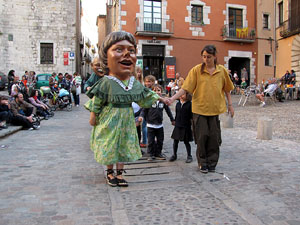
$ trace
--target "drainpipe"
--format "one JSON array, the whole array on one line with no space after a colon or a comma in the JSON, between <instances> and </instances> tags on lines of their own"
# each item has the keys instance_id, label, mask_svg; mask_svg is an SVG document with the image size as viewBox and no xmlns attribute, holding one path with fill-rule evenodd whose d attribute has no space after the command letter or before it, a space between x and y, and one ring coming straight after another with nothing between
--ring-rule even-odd
<instances>
[{"instance_id":1,"label":"drainpipe","mask_svg":"<svg viewBox=\"0 0 300 225\"><path fill-rule=\"evenodd\" d=\"M254 17L255 21L254 26L255 26L254 28L256 33L256 38L258 33L257 28L257 9L258 5L257 4L257 0L255 0L254 3L255 4L254 7L254 13L255 13ZM256 71L254 71L254 73L256 72L255 81L256 79L256 84L258 84L258 66L256 66ZM258 44L257 37L256 39L256 52L259 52L257 51L258 49ZM257 64L258 55L257 53L256 55L256 62ZM250 65L251 67L251 63L250 61Z\"/></svg>"},{"instance_id":2,"label":"drainpipe","mask_svg":"<svg viewBox=\"0 0 300 225\"><path fill-rule=\"evenodd\" d=\"M276 18L277 20L276 15L276 0L274 0L274 21L273 19L274 23L274 63L273 61L274 65L274 79L276 76L276 59L277 45L276 47L277 43L276 30Z\"/></svg>"}]
</instances>

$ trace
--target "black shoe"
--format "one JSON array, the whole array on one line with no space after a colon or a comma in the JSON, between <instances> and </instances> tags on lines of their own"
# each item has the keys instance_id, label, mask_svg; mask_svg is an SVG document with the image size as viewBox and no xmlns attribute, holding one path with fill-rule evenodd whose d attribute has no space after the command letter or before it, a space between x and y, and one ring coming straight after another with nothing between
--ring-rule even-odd
<instances>
[{"instance_id":1,"label":"black shoe","mask_svg":"<svg viewBox=\"0 0 300 225\"><path fill-rule=\"evenodd\" d=\"M107 172L106 180L108 185L113 186L111 187L116 187L118 184L117 178L114 176L114 170L112 169L108 169ZM112 178L107 175L111 175L112 173L113 177L114 178Z\"/></svg>"},{"instance_id":2,"label":"black shoe","mask_svg":"<svg viewBox=\"0 0 300 225\"><path fill-rule=\"evenodd\" d=\"M123 169L117 169L117 173L116 180L117 178L117 185L121 187L126 187L128 186L128 182L124 179L123 178L119 179L117 176L119 176L122 175L123 171L125 173L127 172Z\"/></svg>"},{"instance_id":3,"label":"black shoe","mask_svg":"<svg viewBox=\"0 0 300 225\"><path fill-rule=\"evenodd\" d=\"M215 171L215 167L208 167L208 172L210 172L214 173Z\"/></svg>"},{"instance_id":4,"label":"black shoe","mask_svg":"<svg viewBox=\"0 0 300 225\"><path fill-rule=\"evenodd\" d=\"M192 156L188 156L186 162L187 163L191 163L193 160Z\"/></svg>"},{"instance_id":5,"label":"black shoe","mask_svg":"<svg viewBox=\"0 0 300 225\"><path fill-rule=\"evenodd\" d=\"M156 155L155 158L159 160L166 160L166 156L165 155L161 153L161 154Z\"/></svg>"},{"instance_id":6,"label":"black shoe","mask_svg":"<svg viewBox=\"0 0 300 225\"><path fill-rule=\"evenodd\" d=\"M200 172L202 173L206 173L204 174L208 173L208 169L207 166L199 166Z\"/></svg>"},{"instance_id":7,"label":"black shoe","mask_svg":"<svg viewBox=\"0 0 300 225\"><path fill-rule=\"evenodd\" d=\"M176 155L172 155L170 159L168 160L171 162L175 161L176 159L177 161L177 156Z\"/></svg>"}]
</instances>

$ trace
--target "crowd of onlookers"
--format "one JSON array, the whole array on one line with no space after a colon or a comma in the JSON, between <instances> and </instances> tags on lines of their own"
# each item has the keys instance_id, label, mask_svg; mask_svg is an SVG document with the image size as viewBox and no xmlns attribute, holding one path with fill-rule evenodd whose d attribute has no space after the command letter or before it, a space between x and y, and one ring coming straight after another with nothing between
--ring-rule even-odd
<instances>
[{"instance_id":1,"label":"crowd of onlookers","mask_svg":"<svg viewBox=\"0 0 300 225\"><path fill-rule=\"evenodd\" d=\"M8 72L8 95L4 95L0 96L0 129L6 129L9 124L21 126L25 129L31 130L40 128L40 120L43 119L47 120L54 114L52 106L56 104L57 99L52 96L54 95L47 95L41 90L35 88L37 80L35 71L25 71L24 75L21 76L21 79L16 75L14 69ZM73 75L68 73L62 74L53 72L49 80L49 91L59 97L61 93L66 92L70 97L70 103L74 102L74 105L78 107L80 103L80 94L83 88L83 80L80 75L76 71Z\"/></svg>"},{"instance_id":2,"label":"crowd of onlookers","mask_svg":"<svg viewBox=\"0 0 300 225\"><path fill-rule=\"evenodd\" d=\"M300 100L300 88L296 86L296 74L294 70L289 71L287 70L285 74L279 79L274 78L270 78L267 80L257 84L252 90L256 94L256 98L261 102L260 106L264 107L266 105L265 100L265 96L269 97L272 96L280 102L282 102L286 99L295 99ZM249 87L250 83L248 79L248 73L244 67L241 73L240 77L235 70L233 75L230 70L228 71L235 88L232 92L232 94L237 94L246 95L250 93L245 90Z\"/></svg>"}]
</instances>

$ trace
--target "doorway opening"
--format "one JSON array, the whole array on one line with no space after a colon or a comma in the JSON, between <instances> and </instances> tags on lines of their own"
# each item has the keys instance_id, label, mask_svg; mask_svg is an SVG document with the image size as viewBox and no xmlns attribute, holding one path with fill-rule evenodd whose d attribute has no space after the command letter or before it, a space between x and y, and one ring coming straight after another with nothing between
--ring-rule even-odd
<instances>
[{"instance_id":1,"label":"doorway opening","mask_svg":"<svg viewBox=\"0 0 300 225\"><path fill-rule=\"evenodd\" d=\"M241 83L241 75L243 68L246 68L248 75L247 86L251 85L250 84L251 77L250 76L250 60L249 58L239 57L233 57L229 59L229 70L231 70L232 76L236 71L239 78L239 83Z\"/></svg>"},{"instance_id":2,"label":"doorway opening","mask_svg":"<svg viewBox=\"0 0 300 225\"><path fill-rule=\"evenodd\" d=\"M164 86L164 78L163 74L164 68L164 60L165 62L164 53L165 49L163 45L143 45L142 49L143 59L143 73L144 77L148 75L152 75L156 77L157 80L160 85Z\"/></svg>"}]
</instances>

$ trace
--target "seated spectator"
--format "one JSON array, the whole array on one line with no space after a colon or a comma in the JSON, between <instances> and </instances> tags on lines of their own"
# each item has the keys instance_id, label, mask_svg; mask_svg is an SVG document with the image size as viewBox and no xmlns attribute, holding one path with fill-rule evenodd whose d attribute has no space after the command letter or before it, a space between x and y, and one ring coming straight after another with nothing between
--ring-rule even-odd
<instances>
[{"instance_id":1,"label":"seated spectator","mask_svg":"<svg viewBox=\"0 0 300 225\"><path fill-rule=\"evenodd\" d=\"M4 107L2 107L2 103L1 105L2 99L5 97L1 96L0 97L0 131L1 129L5 129L7 128L7 124L6 124L8 120L8 115L9 117L8 113ZM6 98L7 100L9 99L7 98Z\"/></svg>"},{"instance_id":2,"label":"seated spectator","mask_svg":"<svg viewBox=\"0 0 300 225\"><path fill-rule=\"evenodd\" d=\"M22 126L29 129L38 129L41 127L38 125L34 125L33 122L34 122L33 118L36 112L36 108L32 105L23 100L23 94L19 93L20 94L16 95L14 100L10 103L11 110L14 116L21 120Z\"/></svg>"},{"instance_id":3,"label":"seated spectator","mask_svg":"<svg viewBox=\"0 0 300 225\"><path fill-rule=\"evenodd\" d=\"M11 92L10 96L12 96L12 97L16 95L20 92L20 88L19 83L18 84L19 79L18 77L14 77L14 80L12 86L11 84L11 89L10 94Z\"/></svg>"},{"instance_id":4,"label":"seated spectator","mask_svg":"<svg viewBox=\"0 0 300 225\"><path fill-rule=\"evenodd\" d=\"M278 90L277 96L278 95L279 95L278 97L279 101L282 101L282 91L277 87L279 87L277 83L276 84L276 79L270 79L268 82L268 83L265 88L264 92L260 93L261 94L256 94L256 98L260 100L261 102L261 107L264 107L266 105L264 97L267 96L273 96L271 95L276 94L276 90Z\"/></svg>"},{"instance_id":5,"label":"seated spectator","mask_svg":"<svg viewBox=\"0 0 300 225\"><path fill-rule=\"evenodd\" d=\"M11 109L11 105L9 101L9 97L3 96L1 97L0 98L0 114L4 115L6 115L2 118L5 119L6 126L7 128L7 124L10 124L18 126L23 126L24 129L30 129L30 130L34 129L33 126L32 122L31 124L27 119L25 119L21 116L17 115L15 116L12 111Z\"/></svg>"},{"instance_id":6,"label":"seated spectator","mask_svg":"<svg viewBox=\"0 0 300 225\"><path fill-rule=\"evenodd\" d=\"M23 75L22 78L21 83L22 81L22 83L25 87L26 89L27 87L27 82L26 75Z\"/></svg>"},{"instance_id":7,"label":"seated spectator","mask_svg":"<svg viewBox=\"0 0 300 225\"><path fill-rule=\"evenodd\" d=\"M284 84L288 84L289 80L290 80L290 76L291 76L289 71L287 70L285 74L280 78L280 81L284 82L282 83Z\"/></svg>"},{"instance_id":8,"label":"seated spectator","mask_svg":"<svg viewBox=\"0 0 300 225\"><path fill-rule=\"evenodd\" d=\"M295 81L296 77L296 74L294 70L291 70L291 73L289 82L292 82L293 81L293 77Z\"/></svg>"},{"instance_id":9,"label":"seated spectator","mask_svg":"<svg viewBox=\"0 0 300 225\"><path fill-rule=\"evenodd\" d=\"M247 87L247 83L245 79L246 78L242 78L241 87L242 89L246 89Z\"/></svg>"},{"instance_id":10,"label":"seated spectator","mask_svg":"<svg viewBox=\"0 0 300 225\"><path fill-rule=\"evenodd\" d=\"M294 75L286 86L287 87L286 91L289 95L289 99L292 99L293 101L293 93L295 90L296 80L294 79L296 79Z\"/></svg>"},{"instance_id":11,"label":"seated spectator","mask_svg":"<svg viewBox=\"0 0 300 225\"><path fill-rule=\"evenodd\" d=\"M29 103L36 107L37 111L37 115L41 116L46 120L48 120L50 115L49 111L49 107L41 101L38 98L39 93L38 90L34 90L36 91L32 91L32 92L28 100L29 100Z\"/></svg>"}]
</instances>

